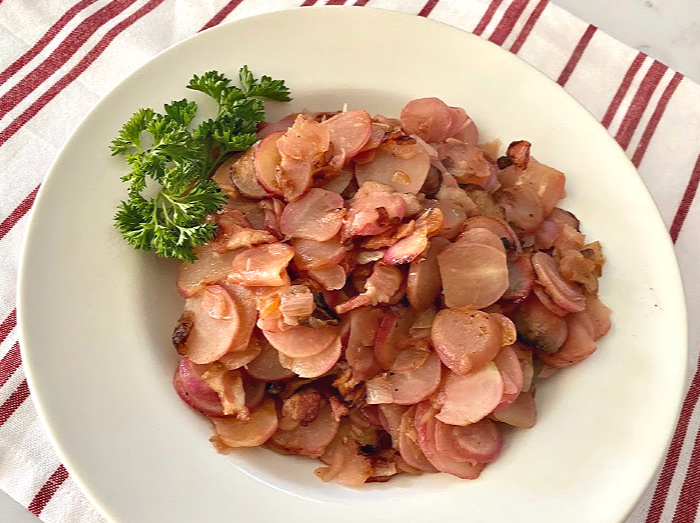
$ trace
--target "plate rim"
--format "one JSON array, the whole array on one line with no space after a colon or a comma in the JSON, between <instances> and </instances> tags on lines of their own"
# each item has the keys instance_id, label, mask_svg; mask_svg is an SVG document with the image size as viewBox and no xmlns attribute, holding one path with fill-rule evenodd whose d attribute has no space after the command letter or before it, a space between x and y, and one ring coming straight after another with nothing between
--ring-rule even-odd
<instances>
[{"instance_id":1,"label":"plate rim","mask_svg":"<svg viewBox=\"0 0 700 523\"><path fill-rule=\"evenodd\" d=\"M38 224L34 214L48 197L47 181L54 181L59 174L56 167L68 152L80 131L93 114L101 111L112 94L163 55L171 52L193 40L214 32L230 31L240 23L255 19L282 16L289 12L308 11L340 11L359 10L354 6L342 5L326 6L317 6L284 8L257 14L226 22L189 36L160 51L134 69L102 95L98 101L71 130L69 136L54 158L41 184L28 218L28 224L23 238L18 267L16 304L18 335L23 356L33 353L27 340L26 331L27 317L32 313L26 310L27 292L30 285L28 263L30 244L37 235ZM665 447L657 451L656 466L639 488L636 498L628 508L624 517L628 517L640 501L643 493L648 487L662 464L676 427L685 395L689 360L688 318L686 292L678 258L671 237L667 234L662 248L671 255L674 283L680 290L678 304L682 317L683 330L680 336L685 357L681 363L683 379L679 387L680 393L675 394L674 423L665 428ZM54 427L50 424L41 386L35 372L31 357L23 357L23 367L32 398L40 420L59 458L83 493L102 516L111 521L116 521L102 504L98 496L88 485L88 481L77 470L79 465L71 463L69 448L54 431ZM420 16L424 23L442 26L443 30L458 32L498 49L504 57L519 62L536 75L558 90L583 111L588 119L596 124L599 129L605 132L607 142L621 152L627 165L635 174L640 187L646 192L656 211L655 220L663 225L663 219L654 197L625 152L589 110L563 87L519 56L510 52L498 45L468 31L442 21ZM366 12L381 12L400 19L415 19L418 15L381 7L366 6L361 9Z\"/></svg>"}]
</instances>

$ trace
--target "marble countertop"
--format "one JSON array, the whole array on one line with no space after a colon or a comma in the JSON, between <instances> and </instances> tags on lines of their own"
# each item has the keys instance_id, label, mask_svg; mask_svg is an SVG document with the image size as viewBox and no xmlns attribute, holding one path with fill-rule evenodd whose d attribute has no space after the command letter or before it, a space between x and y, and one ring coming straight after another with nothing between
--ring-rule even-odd
<instances>
[{"instance_id":1,"label":"marble countertop","mask_svg":"<svg viewBox=\"0 0 700 523\"><path fill-rule=\"evenodd\" d=\"M583 20L597 26L620 41L643 52L677 70L696 82L700 83L700 6L698 0L550 0L554 3L562 7Z\"/></svg>"},{"instance_id":2,"label":"marble countertop","mask_svg":"<svg viewBox=\"0 0 700 523\"><path fill-rule=\"evenodd\" d=\"M584 20L597 26L617 39L661 61L695 81L700 83L700 11L697 0L551 0ZM20 505L0 491L0 520L16 523L35 523L39 521Z\"/></svg>"}]
</instances>

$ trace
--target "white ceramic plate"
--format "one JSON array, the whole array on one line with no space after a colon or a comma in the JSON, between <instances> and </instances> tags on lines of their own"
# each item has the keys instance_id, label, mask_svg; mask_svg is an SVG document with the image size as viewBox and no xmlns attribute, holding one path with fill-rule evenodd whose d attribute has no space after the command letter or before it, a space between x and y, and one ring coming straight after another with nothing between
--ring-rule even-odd
<instances>
[{"instance_id":1,"label":"white ceramic plate","mask_svg":"<svg viewBox=\"0 0 700 523\"><path fill-rule=\"evenodd\" d=\"M323 8L275 12L209 30L164 52L117 87L88 116L61 152L40 192L31 223L22 265L19 308L24 361L34 399L67 468L104 514L119 522L261 521L420 522L449 517L481 522L611 522L624 518L649 481L667 445L679 407L686 363L686 327L682 287L672 247L654 204L631 164L603 128L558 86L510 54L468 33L424 19L378 10L350 8ZM286 79L296 98L291 105L270 107L270 118L298 109L335 110L343 105L396 116L405 102L416 97L437 96L468 111L486 138L529 139L538 158L568 174L566 207L578 215L589 238L602 240L607 258L601 296L613 310L614 328L589 360L554 377L538 390L539 421L533 430L513 432L501 457L476 481L461 481L443 474L403 479L354 491L318 481L312 473L317 462L254 449L223 458L209 444L210 424L182 403L170 386L177 358L168 340L183 303L174 290L175 265L129 249L112 226L112 214L126 187L118 180L125 168L121 159L110 158L107 146L123 122L139 107L155 107L182 97L202 99L184 88L192 74L216 68L233 76L244 63L257 73Z\"/></svg>"}]
</instances>

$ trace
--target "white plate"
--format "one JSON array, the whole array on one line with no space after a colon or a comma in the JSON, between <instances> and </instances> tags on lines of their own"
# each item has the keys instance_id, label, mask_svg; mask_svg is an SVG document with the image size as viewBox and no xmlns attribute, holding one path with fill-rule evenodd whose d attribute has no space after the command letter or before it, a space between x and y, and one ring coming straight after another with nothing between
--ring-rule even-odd
<instances>
[{"instance_id":1,"label":"white plate","mask_svg":"<svg viewBox=\"0 0 700 523\"><path fill-rule=\"evenodd\" d=\"M667 445L679 407L686 363L686 326L682 287L671 243L650 196L629 161L605 130L561 88L509 53L468 33L424 19L380 10L349 8L320 8L278 12L211 29L164 52L119 85L87 117L60 154L40 192L32 220L22 263L19 313L24 361L33 397L67 468L103 513L119 522L261 521L422 522L447 517L480 522L610 522L624 518L649 481ZM176 98L202 99L184 88L192 74L216 68L233 76L244 63L256 73L285 78L295 97L293 104L269 108L270 118L303 108L334 110L345 104L395 116L407 100L435 95L470 112L486 138L530 139L537 158L568 173L566 207L578 215L589 238L602 240L607 258L601 296L613 309L614 328L589 360L554 377L538 390L539 421L533 430L513 432L501 457L476 481L461 481L443 474L403 479L354 491L318 481L311 472L317 463L254 449L223 458L209 445L210 425L180 401L170 385L177 358L168 340L182 304L174 289L175 265L129 249L112 226L112 214L126 187L118 180L125 168L121 159L110 158L107 146L123 122L139 107L155 107Z\"/></svg>"}]
</instances>

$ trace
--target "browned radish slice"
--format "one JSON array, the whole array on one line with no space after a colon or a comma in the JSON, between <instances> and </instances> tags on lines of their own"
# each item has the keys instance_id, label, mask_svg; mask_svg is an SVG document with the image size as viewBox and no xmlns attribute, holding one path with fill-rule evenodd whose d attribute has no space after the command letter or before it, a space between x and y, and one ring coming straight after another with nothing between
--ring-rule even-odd
<instances>
[{"instance_id":1,"label":"browned radish slice","mask_svg":"<svg viewBox=\"0 0 700 523\"><path fill-rule=\"evenodd\" d=\"M407 134L415 134L427 142L434 143L441 142L457 133L464 124L467 118L462 119L462 114L458 111L454 111L441 100L434 97L411 100L403 109L400 116L402 127Z\"/></svg>"},{"instance_id":2,"label":"browned radish slice","mask_svg":"<svg viewBox=\"0 0 700 523\"><path fill-rule=\"evenodd\" d=\"M257 182L255 171L255 152L256 148L252 147L242 155L233 157L222 164L217 170L214 176L215 180L217 177L230 180L234 185L244 196L254 199L262 199L268 197L268 192Z\"/></svg>"},{"instance_id":3,"label":"browned radish slice","mask_svg":"<svg viewBox=\"0 0 700 523\"><path fill-rule=\"evenodd\" d=\"M278 351L271 346L267 340L261 337L261 354L245 366L247 371L254 378L267 382L274 382L288 379L296 375L290 370L285 368L280 364Z\"/></svg>"},{"instance_id":4,"label":"browned radish slice","mask_svg":"<svg viewBox=\"0 0 700 523\"><path fill-rule=\"evenodd\" d=\"M327 400L322 400L317 416L313 421L299 425L291 430L277 430L269 441L275 446L289 453L314 457L319 457L334 438L338 430L339 422L334 419L330 405Z\"/></svg>"},{"instance_id":5,"label":"browned radish slice","mask_svg":"<svg viewBox=\"0 0 700 523\"><path fill-rule=\"evenodd\" d=\"M354 177L353 171L345 168L340 174L330 180L321 182L322 184L318 187L325 190L333 192L340 195L347 189Z\"/></svg>"},{"instance_id":6,"label":"browned radish slice","mask_svg":"<svg viewBox=\"0 0 700 523\"><path fill-rule=\"evenodd\" d=\"M513 187L519 185L526 185L532 188L537 193L541 200L544 210L545 216L550 214L559 200L565 196L565 177L563 173L540 163L531 157L527 164L527 168L523 170L514 165L507 168L499 172L499 180L502 186L506 188Z\"/></svg>"},{"instance_id":7,"label":"browned radish slice","mask_svg":"<svg viewBox=\"0 0 700 523\"><path fill-rule=\"evenodd\" d=\"M322 123L328 130L333 150L334 157L342 158L342 162L337 166L342 167L342 163L350 159L354 156L366 145L372 134L372 122L369 113L363 110L341 112Z\"/></svg>"},{"instance_id":8,"label":"browned radish slice","mask_svg":"<svg viewBox=\"0 0 700 523\"><path fill-rule=\"evenodd\" d=\"M330 268L341 262L347 252L337 237L323 242L307 239L301 239L293 240L291 244L294 248L294 261L297 267L302 270L321 270Z\"/></svg>"},{"instance_id":9,"label":"browned radish slice","mask_svg":"<svg viewBox=\"0 0 700 523\"><path fill-rule=\"evenodd\" d=\"M440 251L450 244L449 240L442 238L434 238L430 241L430 245L424 258L415 260L411 263L407 279L407 297L412 307L419 311L427 309L431 307L439 296L442 286L437 260L437 256Z\"/></svg>"},{"instance_id":10,"label":"browned radish slice","mask_svg":"<svg viewBox=\"0 0 700 523\"><path fill-rule=\"evenodd\" d=\"M274 400L267 398L256 409L251 412L249 420L245 423L239 419L225 418L211 418L216 434L213 439L217 442L229 447L253 447L261 445L267 441L277 430L278 422Z\"/></svg>"},{"instance_id":11,"label":"browned radish slice","mask_svg":"<svg viewBox=\"0 0 700 523\"><path fill-rule=\"evenodd\" d=\"M431 337L432 343L444 364L455 373L466 374L473 369L481 367L487 362L492 360L498 352L501 345L501 332L498 323L487 313L480 311L442 309L436 316L431 327Z\"/></svg>"},{"instance_id":12,"label":"browned radish slice","mask_svg":"<svg viewBox=\"0 0 700 523\"><path fill-rule=\"evenodd\" d=\"M193 316L193 325L184 343L187 357L195 363L203 364L210 363L218 359L229 351L240 328L240 322L238 310L232 298L225 289L217 285L211 285L187 300L185 304L185 311L189 311Z\"/></svg>"},{"instance_id":13,"label":"browned radish slice","mask_svg":"<svg viewBox=\"0 0 700 523\"><path fill-rule=\"evenodd\" d=\"M504 386L503 389L503 397L497 408L501 408L513 402L521 392L524 380L523 369L517 354L511 346L504 346L493 360L501 374Z\"/></svg>"},{"instance_id":14,"label":"browned radish slice","mask_svg":"<svg viewBox=\"0 0 700 523\"><path fill-rule=\"evenodd\" d=\"M555 314L545 307L537 297L532 296L527 299L515 310L513 317L519 336L525 342L547 353L553 353L559 350L568 336L568 328L565 319Z\"/></svg>"},{"instance_id":15,"label":"browned radish slice","mask_svg":"<svg viewBox=\"0 0 700 523\"><path fill-rule=\"evenodd\" d=\"M428 246L428 237L441 229L443 222L443 217L441 209L429 208L415 221L415 226L413 231L390 247L386 252L383 258L383 263L394 265L408 263L421 256Z\"/></svg>"},{"instance_id":16,"label":"browned radish slice","mask_svg":"<svg viewBox=\"0 0 700 523\"><path fill-rule=\"evenodd\" d=\"M342 226L342 220L345 214L343 198L338 194L323 189L313 188L308 193L298 200L287 205L281 215L280 226L282 234L289 238L304 238L321 242L329 240L335 236Z\"/></svg>"},{"instance_id":17,"label":"browned radish slice","mask_svg":"<svg viewBox=\"0 0 700 523\"><path fill-rule=\"evenodd\" d=\"M233 353L245 351L248 349L252 334L258 315L253 294L251 290L240 285L230 283L225 280L220 282L221 286L226 289L236 305L236 308L239 314L239 320L240 324L239 329L229 351Z\"/></svg>"},{"instance_id":18,"label":"browned radish slice","mask_svg":"<svg viewBox=\"0 0 700 523\"><path fill-rule=\"evenodd\" d=\"M392 404L384 404L379 405L378 412L379 418L381 425L392 437L392 444L395 449L399 450L399 441L401 421L403 415L409 408L405 406Z\"/></svg>"},{"instance_id":19,"label":"browned radish slice","mask_svg":"<svg viewBox=\"0 0 700 523\"><path fill-rule=\"evenodd\" d=\"M338 290L344 288L346 281L346 273L342 266L336 265L325 269L313 270L309 270L308 274L313 279L322 285L327 290Z\"/></svg>"},{"instance_id":20,"label":"browned radish slice","mask_svg":"<svg viewBox=\"0 0 700 523\"><path fill-rule=\"evenodd\" d=\"M559 271L556 260L547 254L542 252L538 252L533 254L531 259L538 281L542 284L553 301L560 307L569 312L579 312L585 309L586 301L584 296L578 288L573 284L565 280Z\"/></svg>"},{"instance_id":21,"label":"browned radish slice","mask_svg":"<svg viewBox=\"0 0 700 523\"><path fill-rule=\"evenodd\" d=\"M411 466L426 472L437 472L437 470L426 457L419 443L420 439L417 428L417 420L415 419L416 407L412 406L402 415L399 427L399 451L403 459ZM427 404L429 402L423 402L421 405Z\"/></svg>"},{"instance_id":22,"label":"browned radish slice","mask_svg":"<svg viewBox=\"0 0 700 523\"><path fill-rule=\"evenodd\" d=\"M588 296L586 300L586 307L585 311L591 319L594 327L594 339L597 340L606 334L610 330L611 326L610 316L611 312L609 308L596 296Z\"/></svg>"},{"instance_id":23,"label":"browned radish slice","mask_svg":"<svg viewBox=\"0 0 700 523\"><path fill-rule=\"evenodd\" d=\"M508 278L508 287L502 298L508 300L519 303L525 299L530 293L534 284L534 271L529 256L516 253L510 253L507 258Z\"/></svg>"},{"instance_id":24,"label":"browned radish slice","mask_svg":"<svg viewBox=\"0 0 700 523\"><path fill-rule=\"evenodd\" d=\"M493 462L499 455L503 446L502 436L496 425L490 419L482 419L481 421L463 427L445 424L439 421L436 422L435 433L436 450L441 454L449 457L459 462L482 463Z\"/></svg>"},{"instance_id":25,"label":"browned radish slice","mask_svg":"<svg viewBox=\"0 0 700 523\"><path fill-rule=\"evenodd\" d=\"M518 185L513 187L503 189L497 193L499 202L504 209L506 220L515 227L526 233L535 231L542 223L546 215L541 199L535 190L531 187L527 185Z\"/></svg>"},{"instance_id":26,"label":"browned radish slice","mask_svg":"<svg viewBox=\"0 0 700 523\"><path fill-rule=\"evenodd\" d=\"M422 365L416 369L404 372L391 372L367 381L367 404L377 404L394 403L400 405L412 405L424 400L434 393L440 384L441 372L441 361L435 353L431 353Z\"/></svg>"},{"instance_id":27,"label":"browned radish slice","mask_svg":"<svg viewBox=\"0 0 700 523\"><path fill-rule=\"evenodd\" d=\"M298 325L279 332L269 332L263 331L264 335L273 347L281 353L292 358L300 358L317 355L331 346L338 336L338 328L330 326L323 326L314 328Z\"/></svg>"},{"instance_id":28,"label":"browned radish slice","mask_svg":"<svg viewBox=\"0 0 700 523\"><path fill-rule=\"evenodd\" d=\"M441 212L443 219L441 230L438 235L445 238L452 239L458 234L467 218L467 214L463 207L451 199L444 198L437 200L428 200L425 207L435 209Z\"/></svg>"},{"instance_id":29,"label":"browned radish slice","mask_svg":"<svg viewBox=\"0 0 700 523\"><path fill-rule=\"evenodd\" d=\"M281 183L281 179L282 173L280 165L282 160L280 153L277 147L277 141L286 133L279 131L268 135L263 139L256 143L253 148L254 152L254 167L255 179L262 188L269 194L280 196L284 194L283 187Z\"/></svg>"},{"instance_id":30,"label":"browned radish slice","mask_svg":"<svg viewBox=\"0 0 700 523\"><path fill-rule=\"evenodd\" d=\"M178 291L183 297L188 298L192 296L202 289L205 284L216 282L226 278L231 268L233 260L240 250L227 251L224 253L215 252L208 244L194 249L197 259L194 263L189 263L185 262L180 265L177 281L177 287Z\"/></svg>"},{"instance_id":31,"label":"browned radish slice","mask_svg":"<svg viewBox=\"0 0 700 523\"><path fill-rule=\"evenodd\" d=\"M234 259L228 278L230 282L244 285L249 287L262 286L281 286L289 283L289 278L286 272L287 265L294 255L294 249L285 243L271 243L248 249L238 254Z\"/></svg>"},{"instance_id":32,"label":"browned radish slice","mask_svg":"<svg viewBox=\"0 0 700 523\"><path fill-rule=\"evenodd\" d=\"M187 357L182 357L174 375L173 381L173 385L180 398L187 404L194 409L208 416L223 416L223 408L221 402L217 393L208 386L200 376L206 371L207 366L194 364Z\"/></svg>"},{"instance_id":33,"label":"browned radish slice","mask_svg":"<svg viewBox=\"0 0 700 523\"><path fill-rule=\"evenodd\" d=\"M328 372L337 362L341 354L342 348L342 343L340 337L337 337L328 348L317 354L305 357L292 358L281 353L279 353L280 364L284 367L289 369L302 378L316 378Z\"/></svg>"},{"instance_id":34,"label":"browned radish slice","mask_svg":"<svg viewBox=\"0 0 700 523\"><path fill-rule=\"evenodd\" d=\"M447 132L448 138L454 136L465 128L472 123L466 112L462 108L458 107L454 107L450 106L451 119L451 123L449 128Z\"/></svg>"},{"instance_id":35,"label":"browned radish slice","mask_svg":"<svg viewBox=\"0 0 700 523\"><path fill-rule=\"evenodd\" d=\"M440 384L441 372L441 363L439 358L436 353L431 353L422 365L416 369L410 371L389 373L388 380L393 389L393 393L394 403L401 405L410 405L415 404L427 398L435 392Z\"/></svg>"},{"instance_id":36,"label":"browned radish slice","mask_svg":"<svg viewBox=\"0 0 700 523\"><path fill-rule=\"evenodd\" d=\"M534 376L533 355L533 351L519 342L515 342L512 346L517 355L522 368L523 376L522 392L526 392L530 391L533 381Z\"/></svg>"},{"instance_id":37,"label":"browned radish slice","mask_svg":"<svg viewBox=\"0 0 700 523\"><path fill-rule=\"evenodd\" d=\"M537 417L536 406L532 392L522 392L514 402L502 409L500 409L492 414L493 418L498 421L520 428L528 429L534 427Z\"/></svg>"},{"instance_id":38,"label":"browned radish slice","mask_svg":"<svg viewBox=\"0 0 700 523\"><path fill-rule=\"evenodd\" d=\"M504 391L504 384L503 379L495 363L490 362L479 369L465 375L458 375L449 371L442 383L438 397L442 405L440 412L435 416L444 423L463 426L479 421L492 412L498 406L502 399Z\"/></svg>"},{"instance_id":39,"label":"browned radish slice","mask_svg":"<svg viewBox=\"0 0 700 523\"><path fill-rule=\"evenodd\" d=\"M485 465L466 462L455 461L450 455L439 452L436 446L436 411L427 401L421 403L416 406L415 417L415 424L418 435L418 441L421 449L425 456L438 471L450 474L463 479L476 479Z\"/></svg>"},{"instance_id":40,"label":"browned radish slice","mask_svg":"<svg viewBox=\"0 0 700 523\"><path fill-rule=\"evenodd\" d=\"M498 313L490 313L490 315L499 325L501 333L501 346L506 346L511 345L517 340L517 333L516 328L512 321L505 315Z\"/></svg>"},{"instance_id":41,"label":"browned radish slice","mask_svg":"<svg viewBox=\"0 0 700 523\"><path fill-rule=\"evenodd\" d=\"M558 306L549 295L543 286L538 284L539 283L534 283L532 290L534 294L546 308L556 315L562 317L566 317L570 312Z\"/></svg>"},{"instance_id":42,"label":"browned radish slice","mask_svg":"<svg viewBox=\"0 0 700 523\"><path fill-rule=\"evenodd\" d=\"M393 188L398 192L417 194L425 181L430 167L430 159L423 147L416 143L400 144L393 142L385 142L377 148L376 156L372 162L356 165L355 174L359 186L368 181L379 182Z\"/></svg>"},{"instance_id":43,"label":"browned radish slice","mask_svg":"<svg viewBox=\"0 0 700 523\"><path fill-rule=\"evenodd\" d=\"M262 403L265 397L266 387L266 383L255 379L244 373L242 373L243 383L245 395L245 406L249 409L255 409Z\"/></svg>"},{"instance_id":44,"label":"browned radish slice","mask_svg":"<svg viewBox=\"0 0 700 523\"><path fill-rule=\"evenodd\" d=\"M470 229L481 228L488 229L501 239L502 244L509 250L515 249L517 252L520 248L520 243L513 229L504 221L495 217L479 215L467 219L462 230L467 233Z\"/></svg>"},{"instance_id":45,"label":"browned radish slice","mask_svg":"<svg viewBox=\"0 0 700 523\"><path fill-rule=\"evenodd\" d=\"M382 310L373 308L364 307L350 312L350 332L345 353L345 357L353 372L353 379L364 381L374 376L380 371L380 367L374 355L374 346L378 330L384 314Z\"/></svg>"},{"instance_id":46,"label":"browned radish slice","mask_svg":"<svg viewBox=\"0 0 700 523\"><path fill-rule=\"evenodd\" d=\"M380 365L386 370L390 370L394 365L396 359L401 350L400 344L406 337L415 319L415 312L409 308L397 308L387 310L379 326L376 337L374 348L375 356Z\"/></svg>"},{"instance_id":47,"label":"browned radish slice","mask_svg":"<svg viewBox=\"0 0 700 523\"><path fill-rule=\"evenodd\" d=\"M260 355L262 347L257 335L250 338L249 341L248 347L243 350L231 351L220 358L219 361L227 370L235 370L248 364ZM235 345L238 341L238 336L234 344Z\"/></svg>"},{"instance_id":48,"label":"browned radish slice","mask_svg":"<svg viewBox=\"0 0 700 523\"><path fill-rule=\"evenodd\" d=\"M438 255L438 261L442 282L445 304L449 307L467 307L479 309L486 307L496 302L508 288L508 271L505 254L494 247L482 244L457 242L442 250Z\"/></svg>"},{"instance_id":49,"label":"browned radish slice","mask_svg":"<svg viewBox=\"0 0 700 523\"><path fill-rule=\"evenodd\" d=\"M546 364L552 367L559 368L567 367L581 362L593 353L596 349L596 344L593 335L592 323L589 316L585 312L572 314L566 317L566 321L568 329L568 335L565 342L559 351L553 354L541 352L539 356Z\"/></svg>"},{"instance_id":50,"label":"browned radish slice","mask_svg":"<svg viewBox=\"0 0 700 523\"><path fill-rule=\"evenodd\" d=\"M258 137L261 139L275 132L285 131L294 124L295 115L291 114L286 116L280 120L275 122L264 122L258 125Z\"/></svg>"},{"instance_id":51,"label":"browned radish slice","mask_svg":"<svg viewBox=\"0 0 700 523\"><path fill-rule=\"evenodd\" d=\"M489 230L484 228L471 228L461 233L457 240L458 242L467 243L475 243L490 246L504 253L505 255L505 248L501 239L495 234Z\"/></svg>"}]
</instances>

